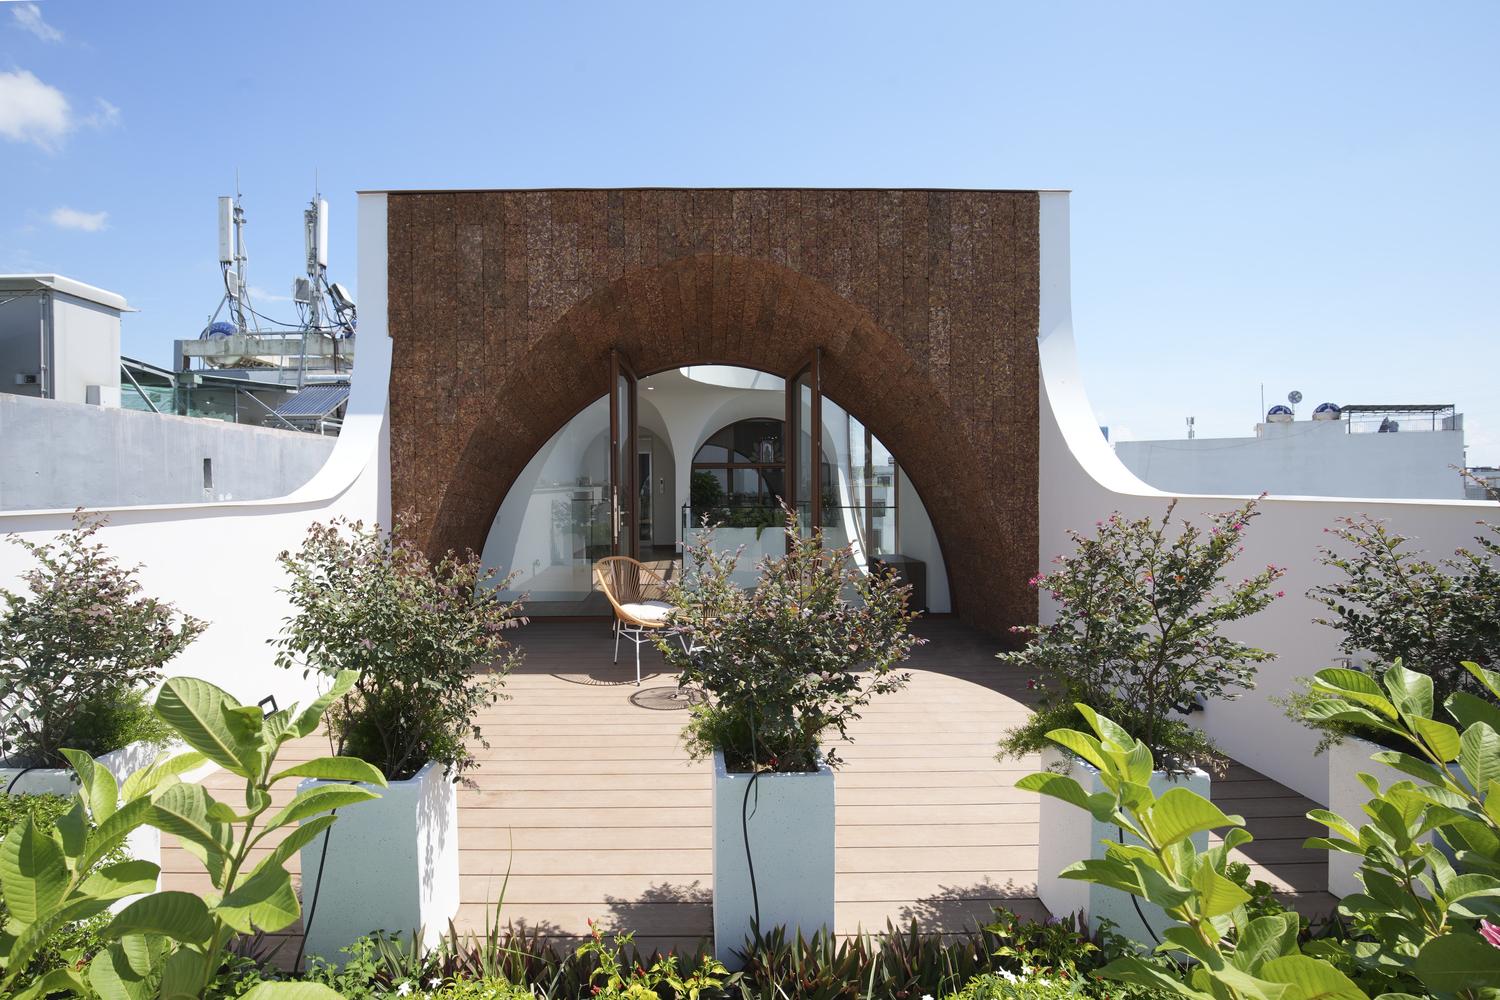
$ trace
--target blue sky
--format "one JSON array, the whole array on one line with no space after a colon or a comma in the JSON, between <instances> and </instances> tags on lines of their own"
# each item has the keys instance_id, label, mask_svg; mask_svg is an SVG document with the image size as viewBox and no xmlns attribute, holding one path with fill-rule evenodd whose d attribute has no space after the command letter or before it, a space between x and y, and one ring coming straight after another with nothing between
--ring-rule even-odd
<instances>
[{"instance_id":1,"label":"blue sky","mask_svg":"<svg viewBox=\"0 0 1500 1000\"><path fill-rule=\"evenodd\" d=\"M165 363L173 339L195 335L217 302L215 196L230 192L238 168L250 222L251 275L264 313L291 316L286 290L302 266L300 215L317 175L332 206L333 278L354 283L354 192L362 188L663 185L755 185L1057 187L1073 189L1074 307L1082 361L1099 418L1125 437L1177 437L1192 414L1200 436L1245 435L1258 415L1262 382L1269 403L1298 388L1310 402L1455 402L1466 414L1471 464L1500 464L1500 4L1254 4L501 3L267 2L238 3L0 2L0 271L57 271L121 292L142 311L125 321L125 352Z\"/></svg>"}]
</instances>

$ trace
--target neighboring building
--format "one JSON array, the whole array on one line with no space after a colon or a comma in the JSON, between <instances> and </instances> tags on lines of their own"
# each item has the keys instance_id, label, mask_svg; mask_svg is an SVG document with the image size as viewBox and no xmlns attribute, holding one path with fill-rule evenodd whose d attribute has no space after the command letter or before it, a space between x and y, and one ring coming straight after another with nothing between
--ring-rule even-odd
<instances>
[{"instance_id":1,"label":"neighboring building","mask_svg":"<svg viewBox=\"0 0 1500 1000\"><path fill-rule=\"evenodd\" d=\"M120 406L120 314L131 310L121 295L56 274L0 275L0 392L111 407Z\"/></svg>"},{"instance_id":2,"label":"neighboring building","mask_svg":"<svg viewBox=\"0 0 1500 1000\"><path fill-rule=\"evenodd\" d=\"M1472 500L1491 500L1500 499L1500 468L1478 466L1467 469L1469 475L1464 484L1465 498Z\"/></svg>"},{"instance_id":3,"label":"neighboring building","mask_svg":"<svg viewBox=\"0 0 1500 1000\"><path fill-rule=\"evenodd\" d=\"M1284 496L1369 497L1413 499L1463 499L1467 495L1460 471L1465 466L1462 416L1452 404L1370 404L1342 406L1321 403L1310 420L1296 420L1288 406L1273 406L1265 421L1256 425L1254 437L1188 439L1116 442L1113 450L1123 464L1141 480L1163 491L1188 494L1253 495L1263 492Z\"/></svg>"}]
</instances>

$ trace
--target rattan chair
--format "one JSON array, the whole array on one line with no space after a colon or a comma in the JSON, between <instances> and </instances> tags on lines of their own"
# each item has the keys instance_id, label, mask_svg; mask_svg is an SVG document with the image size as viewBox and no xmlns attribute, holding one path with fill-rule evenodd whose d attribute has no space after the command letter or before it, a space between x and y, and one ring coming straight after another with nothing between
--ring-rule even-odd
<instances>
[{"instance_id":1,"label":"rattan chair","mask_svg":"<svg viewBox=\"0 0 1500 1000\"><path fill-rule=\"evenodd\" d=\"M673 607L664 600L668 586L661 577L638 561L627 556L611 556L597 560L594 569L595 579L614 611L613 629L615 634L614 663L618 663L619 640L622 634L636 645L636 685L641 684L640 646L653 640L654 634L666 627Z\"/></svg>"}]
</instances>

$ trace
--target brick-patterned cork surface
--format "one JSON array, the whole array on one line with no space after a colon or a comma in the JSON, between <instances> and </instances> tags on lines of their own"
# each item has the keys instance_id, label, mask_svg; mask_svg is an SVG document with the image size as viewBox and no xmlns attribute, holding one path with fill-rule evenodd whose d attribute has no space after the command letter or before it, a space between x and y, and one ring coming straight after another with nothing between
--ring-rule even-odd
<instances>
[{"instance_id":1,"label":"brick-patterned cork surface","mask_svg":"<svg viewBox=\"0 0 1500 1000\"><path fill-rule=\"evenodd\" d=\"M389 325L395 348L390 390L393 511L408 513L428 549L482 548L498 506L529 458L573 415L608 391L609 351L618 346L642 374L695 363L722 363L785 373L814 348L823 349L823 392L866 424L890 448L917 488L939 536L957 615L992 632L1035 619L1036 603L1027 582L1037 559L1039 198L1033 191L632 189L392 193L388 199Z\"/></svg>"}]
</instances>

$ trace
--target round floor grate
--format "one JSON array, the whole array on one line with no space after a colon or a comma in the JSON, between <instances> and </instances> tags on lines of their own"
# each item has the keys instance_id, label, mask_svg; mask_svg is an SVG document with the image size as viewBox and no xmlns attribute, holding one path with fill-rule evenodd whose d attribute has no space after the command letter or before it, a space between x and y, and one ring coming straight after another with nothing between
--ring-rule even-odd
<instances>
[{"instance_id":1,"label":"round floor grate","mask_svg":"<svg viewBox=\"0 0 1500 1000\"><path fill-rule=\"evenodd\" d=\"M673 686L642 688L630 697L630 702L637 707L649 710L660 711L685 710L693 705L701 703L704 699L702 692L696 689L683 689Z\"/></svg>"}]
</instances>

